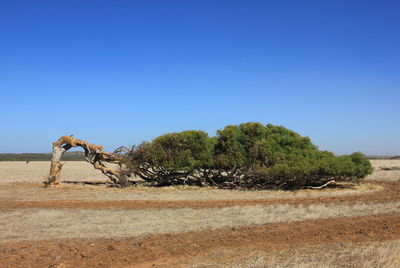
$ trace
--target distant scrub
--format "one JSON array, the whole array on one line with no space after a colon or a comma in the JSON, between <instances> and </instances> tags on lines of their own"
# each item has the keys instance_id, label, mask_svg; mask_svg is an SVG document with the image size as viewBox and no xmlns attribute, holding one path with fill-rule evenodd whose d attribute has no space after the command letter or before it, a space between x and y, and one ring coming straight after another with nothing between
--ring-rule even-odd
<instances>
[{"instance_id":1,"label":"distant scrub","mask_svg":"<svg viewBox=\"0 0 400 268\"><path fill-rule=\"evenodd\" d=\"M0 155L0 161L50 161L52 156L50 153L25 153L17 154L7 153L3 153L1 154ZM64 162L65 161L84 161L85 159L84 154L81 152L66 152L63 157Z\"/></svg>"},{"instance_id":2,"label":"distant scrub","mask_svg":"<svg viewBox=\"0 0 400 268\"><path fill-rule=\"evenodd\" d=\"M223 188L296 189L306 186L320 186L332 180L339 181L358 181L372 173L373 169L368 159L361 152L343 156L336 156L330 152L318 150L308 137L303 137L296 133L281 126L276 126L269 124L265 126L259 123L243 123L245 124L227 126L223 129L218 131L216 137L209 137L207 133L193 130L167 134L160 136L149 142L145 142L133 148L124 154L125 163L129 168L129 173L133 173L151 184L160 186L169 185L180 185L215 186Z\"/></svg>"}]
</instances>

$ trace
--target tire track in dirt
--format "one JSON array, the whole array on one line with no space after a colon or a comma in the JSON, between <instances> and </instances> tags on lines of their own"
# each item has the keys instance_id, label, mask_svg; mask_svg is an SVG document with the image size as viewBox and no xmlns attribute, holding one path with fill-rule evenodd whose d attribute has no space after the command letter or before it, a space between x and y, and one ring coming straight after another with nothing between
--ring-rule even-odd
<instances>
[{"instance_id":1,"label":"tire track in dirt","mask_svg":"<svg viewBox=\"0 0 400 268\"><path fill-rule=\"evenodd\" d=\"M115 201L111 200L103 201L62 200L25 201L0 201L0 211L13 209L36 208L74 208L97 209L127 209L131 210L146 209L181 208L211 208L235 206L248 206L260 204L263 205L282 204L305 205L320 203L332 203L336 204L343 203L369 202L380 203L395 201L400 200L400 181L391 182L387 181L368 181L368 183L373 183L384 187L384 190L361 194L340 196L328 196L314 197L277 199L237 200L224 200L202 201L189 201L191 200L179 201L147 200L121 200Z\"/></svg>"},{"instance_id":2,"label":"tire track in dirt","mask_svg":"<svg viewBox=\"0 0 400 268\"><path fill-rule=\"evenodd\" d=\"M266 252L333 243L357 243L373 241L386 241L400 238L400 214L383 214L378 215L349 218L341 218L289 223L269 224L252 227L231 228L174 234L170 234L122 239L81 240L77 239L40 241L10 242L0 244L0 251L1 267L48 267L55 264L63 264L67 267L174 267L189 263L190 258L200 258L213 253L225 250L234 250L239 253L237 257L249 255L253 252Z\"/></svg>"}]
</instances>

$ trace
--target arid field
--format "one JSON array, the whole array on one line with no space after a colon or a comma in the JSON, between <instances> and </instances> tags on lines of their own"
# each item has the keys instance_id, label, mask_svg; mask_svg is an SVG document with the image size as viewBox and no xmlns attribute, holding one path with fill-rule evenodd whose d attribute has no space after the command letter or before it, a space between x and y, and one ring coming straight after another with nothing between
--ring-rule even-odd
<instances>
[{"instance_id":1,"label":"arid field","mask_svg":"<svg viewBox=\"0 0 400 268\"><path fill-rule=\"evenodd\" d=\"M342 184L334 187L318 190L278 191L249 191L191 187L176 187L154 188L140 186L121 189L110 187L107 178L86 162L66 162L62 171L62 185L56 188L44 188L42 183L49 171L50 162L0 162L0 267L400 267L400 160L372 160L375 171L360 184Z\"/></svg>"}]
</instances>

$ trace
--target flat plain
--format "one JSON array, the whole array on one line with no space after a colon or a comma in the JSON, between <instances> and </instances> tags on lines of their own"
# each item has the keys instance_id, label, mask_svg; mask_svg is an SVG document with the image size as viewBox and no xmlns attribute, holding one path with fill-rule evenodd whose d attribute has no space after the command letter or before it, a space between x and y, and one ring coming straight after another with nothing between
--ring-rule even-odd
<instances>
[{"instance_id":1,"label":"flat plain","mask_svg":"<svg viewBox=\"0 0 400 268\"><path fill-rule=\"evenodd\" d=\"M86 162L65 162L62 173L62 185L55 188L44 188L42 182L47 177L50 162L0 162L0 267L400 267L400 160L372 160L375 171L360 184L345 184L320 190L274 191L225 190L212 188L186 187L132 187L121 189L111 187L107 178Z\"/></svg>"}]
</instances>

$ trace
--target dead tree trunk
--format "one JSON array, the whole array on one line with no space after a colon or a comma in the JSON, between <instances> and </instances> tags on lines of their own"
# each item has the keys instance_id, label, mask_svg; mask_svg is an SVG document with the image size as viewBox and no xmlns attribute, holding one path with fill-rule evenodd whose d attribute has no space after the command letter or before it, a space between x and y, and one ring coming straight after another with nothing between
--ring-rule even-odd
<instances>
[{"instance_id":1,"label":"dead tree trunk","mask_svg":"<svg viewBox=\"0 0 400 268\"><path fill-rule=\"evenodd\" d=\"M126 182L126 175L119 171L106 167L104 162L120 164L120 168L123 162L121 157L118 155L109 153L103 151L103 147L100 145L95 145L82 140L76 139L70 136L61 136L57 141L53 143L53 153L51 161L50 173L47 179L44 183L47 186L55 186L60 184L60 174L62 167L61 158L65 151L66 151L73 147L80 147L84 149L86 161L92 164L95 169L101 170L103 174L107 176L113 182L120 186L125 186Z\"/></svg>"}]
</instances>

